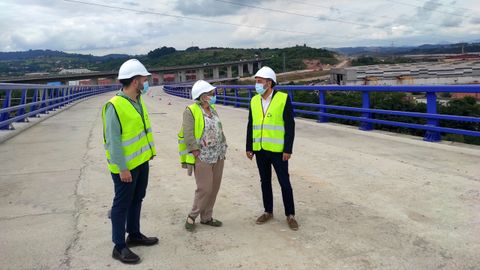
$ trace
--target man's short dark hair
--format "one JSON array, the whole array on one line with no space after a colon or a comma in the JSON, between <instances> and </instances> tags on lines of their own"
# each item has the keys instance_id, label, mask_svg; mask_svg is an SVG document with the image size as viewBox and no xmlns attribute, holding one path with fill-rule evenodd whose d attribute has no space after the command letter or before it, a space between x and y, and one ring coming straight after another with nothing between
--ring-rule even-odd
<instances>
[{"instance_id":1,"label":"man's short dark hair","mask_svg":"<svg viewBox=\"0 0 480 270\"><path fill-rule=\"evenodd\" d=\"M127 79L121 79L119 80L123 87L128 87L133 81L134 80L138 77L140 76L134 76L134 77Z\"/></svg>"},{"instance_id":2,"label":"man's short dark hair","mask_svg":"<svg viewBox=\"0 0 480 270\"><path fill-rule=\"evenodd\" d=\"M271 88L273 88L276 84L272 79L268 79L271 81Z\"/></svg>"}]
</instances>

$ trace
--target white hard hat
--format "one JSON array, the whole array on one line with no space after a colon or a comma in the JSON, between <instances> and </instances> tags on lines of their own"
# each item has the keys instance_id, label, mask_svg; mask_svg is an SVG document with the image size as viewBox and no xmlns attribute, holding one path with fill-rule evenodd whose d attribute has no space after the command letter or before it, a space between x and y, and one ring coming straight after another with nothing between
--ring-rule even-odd
<instances>
[{"instance_id":1,"label":"white hard hat","mask_svg":"<svg viewBox=\"0 0 480 270\"><path fill-rule=\"evenodd\" d=\"M197 80L192 87L192 99L194 100L198 98L201 94L209 92L215 89L216 87L213 86L209 83L203 80Z\"/></svg>"},{"instance_id":2,"label":"white hard hat","mask_svg":"<svg viewBox=\"0 0 480 270\"><path fill-rule=\"evenodd\" d=\"M118 78L119 80L124 79L129 79L135 76L147 76L151 75L140 61L136 59L131 59L129 60L128 60L122 64L119 70Z\"/></svg>"},{"instance_id":3,"label":"white hard hat","mask_svg":"<svg viewBox=\"0 0 480 270\"><path fill-rule=\"evenodd\" d=\"M265 66L263 67L257 71L254 77L259 77L267 79L269 79L273 80L274 83L277 83L276 79L276 75L274 71L269 67L267 66Z\"/></svg>"}]
</instances>

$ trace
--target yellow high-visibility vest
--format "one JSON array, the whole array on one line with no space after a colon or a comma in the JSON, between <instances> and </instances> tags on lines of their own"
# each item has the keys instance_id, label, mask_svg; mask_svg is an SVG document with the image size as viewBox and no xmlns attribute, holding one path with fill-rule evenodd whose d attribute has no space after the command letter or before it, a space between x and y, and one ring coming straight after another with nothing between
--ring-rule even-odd
<instances>
[{"instance_id":1,"label":"yellow high-visibility vest","mask_svg":"<svg viewBox=\"0 0 480 270\"><path fill-rule=\"evenodd\" d=\"M283 152L284 148L285 127L284 126L283 114L288 95L285 93L277 92L273 97L265 114L263 113L261 95L257 94L251 100L252 122L253 151L265 150L279 153Z\"/></svg>"},{"instance_id":2,"label":"yellow high-visibility vest","mask_svg":"<svg viewBox=\"0 0 480 270\"><path fill-rule=\"evenodd\" d=\"M127 168L131 170L151 159L156 153L151 126L146 106L145 106L141 97L139 99L143 112L143 118L131 103L125 97L117 96L113 96L106 105L104 105L102 112L102 116L104 131L105 133L106 125L106 121L105 114L108 103L113 105L121 125L121 136L122 146ZM104 139L104 145L106 152L108 167L112 173L120 173L120 170L117 164L112 163L110 154L107 148L105 137Z\"/></svg>"},{"instance_id":3,"label":"yellow high-visibility vest","mask_svg":"<svg viewBox=\"0 0 480 270\"><path fill-rule=\"evenodd\" d=\"M204 118L202 110L199 104L195 103L188 106L188 107L192 113L194 120L194 136L198 144L199 143L204 131ZM182 126L177 136L178 142L178 149L180 157L180 162L183 164L189 164L194 165L197 159L188 151L186 143L184 141L184 132ZM209 105L214 111L215 109L215 105Z\"/></svg>"}]
</instances>

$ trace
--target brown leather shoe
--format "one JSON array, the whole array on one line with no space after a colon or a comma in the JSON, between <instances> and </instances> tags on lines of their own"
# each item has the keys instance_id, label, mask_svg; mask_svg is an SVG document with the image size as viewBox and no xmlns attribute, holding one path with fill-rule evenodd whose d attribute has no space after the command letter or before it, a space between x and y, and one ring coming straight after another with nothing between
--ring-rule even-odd
<instances>
[{"instance_id":1,"label":"brown leather shoe","mask_svg":"<svg viewBox=\"0 0 480 270\"><path fill-rule=\"evenodd\" d=\"M296 221L294 216L291 215L287 217L287 221L289 228L295 231L298 230L299 225L298 225L297 221Z\"/></svg>"},{"instance_id":2,"label":"brown leather shoe","mask_svg":"<svg viewBox=\"0 0 480 270\"><path fill-rule=\"evenodd\" d=\"M268 221L273 218L273 214L272 213L268 213L266 212L264 213L260 216L257 218L256 223L257 224L263 224L267 222Z\"/></svg>"}]
</instances>

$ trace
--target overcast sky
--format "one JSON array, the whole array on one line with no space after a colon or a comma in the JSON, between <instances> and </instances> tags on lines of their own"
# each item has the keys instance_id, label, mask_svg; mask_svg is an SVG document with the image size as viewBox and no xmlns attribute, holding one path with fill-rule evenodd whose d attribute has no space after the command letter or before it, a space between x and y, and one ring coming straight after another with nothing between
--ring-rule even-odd
<instances>
[{"instance_id":1,"label":"overcast sky","mask_svg":"<svg viewBox=\"0 0 480 270\"><path fill-rule=\"evenodd\" d=\"M98 55L114 53L141 54L162 46L170 46L181 50L191 46L208 47L227 47L246 48L283 47L306 44L312 47L389 46L418 45L428 43L463 42L480 41L480 4L479 0L342 0L306 0L302 1L284 0L146 0L142 1L128 0L111 1L101 0L0 0L0 52L34 49L47 49Z\"/></svg>"}]
</instances>

